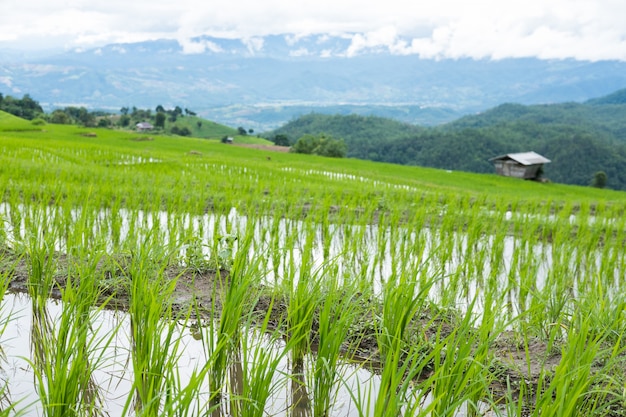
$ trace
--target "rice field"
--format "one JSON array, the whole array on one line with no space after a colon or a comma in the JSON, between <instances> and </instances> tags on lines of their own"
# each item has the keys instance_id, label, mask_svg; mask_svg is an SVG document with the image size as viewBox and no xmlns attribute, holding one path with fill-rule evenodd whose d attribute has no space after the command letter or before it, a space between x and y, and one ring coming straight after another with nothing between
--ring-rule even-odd
<instances>
[{"instance_id":1,"label":"rice field","mask_svg":"<svg viewBox=\"0 0 626 417\"><path fill-rule=\"evenodd\" d=\"M625 284L626 194L607 190L525 182L500 177L260 151L224 145L217 141L147 136L108 130L83 130L70 126L34 126L0 114L0 411L0 416L201 416L620 416L626 414Z\"/></svg>"}]
</instances>

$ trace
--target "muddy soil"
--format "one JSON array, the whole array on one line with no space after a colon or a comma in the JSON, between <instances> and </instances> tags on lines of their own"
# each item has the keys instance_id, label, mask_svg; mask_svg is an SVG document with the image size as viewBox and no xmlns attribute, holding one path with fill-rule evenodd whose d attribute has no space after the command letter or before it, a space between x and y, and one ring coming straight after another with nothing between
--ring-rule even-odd
<instances>
[{"instance_id":1,"label":"muddy soil","mask_svg":"<svg viewBox=\"0 0 626 417\"><path fill-rule=\"evenodd\" d=\"M280 152L289 152L290 148L291 147L285 146L270 145L254 144L233 144L233 146L245 147L249 148L269 151Z\"/></svg>"},{"instance_id":2,"label":"muddy soil","mask_svg":"<svg viewBox=\"0 0 626 417\"><path fill-rule=\"evenodd\" d=\"M497 377L492 384L492 390L495 398L505 400L504 395L508 386L515 390L523 384L531 390L525 394L530 404L534 403L532 393L537 387L540 378L546 378L546 370L553 370L559 363L561 356L557 347L549 351L547 343L538 339L531 340L526 346L520 336L512 332L506 332L499 335L490 346L493 361L491 367ZM163 273L170 279L177 279L173 302L174 311L187 312L190 306L195 303L199 317L194 315L193 320L199 323L214 318L211 312L221 312L221 305L218 288L228 284L228 271L202 270L193 270L177 266L168 266ZM375 372L380 371L380 357L372 318L365 316L355 324L349 340L344 342L345 350L351 346L350 360L360 363ZM129 278L127 272L117 262L113 268L102 263L99 272L102 276L102 299L109 299L107 308L125 311L128 307L128 294L122 283ZM6 250L0 252L0 273L8 273L10 278L9 292L28 294L28 265L24 258L18 258ZM261 287L250 290L260 295L252 310L262 318L272 305L270 322L274 329L285 330L287 300L271 300L266 289ZM427 313L411 322L411 330L433 338L439 329L445 336L446 328L452 325L438 319L434 321ZM61 255L56 261L57 271L55 275L56 288L50 297L59 299L67 278L67 258ZM315 319L311 335L311 345L315 351L317 323Z\"/></svg>"}]
</instances>

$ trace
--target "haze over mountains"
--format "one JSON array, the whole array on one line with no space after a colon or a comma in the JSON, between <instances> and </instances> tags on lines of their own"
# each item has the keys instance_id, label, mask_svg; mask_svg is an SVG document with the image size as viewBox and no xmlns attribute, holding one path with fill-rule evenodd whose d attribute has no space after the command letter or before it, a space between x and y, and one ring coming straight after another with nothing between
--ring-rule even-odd
<instances>
[{"instance_id":1,"label":"haze over mountains","mask_svg":"<svg viewBox=\"0 0 626 417\"><path fill-rule=\"evenodd\" d=\"M277 127L299 115L314 111L319 113L376 115L388 117L415 124L432 125L440 124L508 102L528 104L579 102L611 93L626 86L626 62L522 59L486 60L458 59L429 60L384 49L355 48L354 43L344 37L317 36L305 37L271 36L239 40L202 37L182 45L174 40L160 40L129 44L117 44L89 50L27 56L15 51L0 51L0 93L17 96L27 93L33 96L48 110L69 105L116 111L125 106L145 108L182 106L193 110L202 116L232 126L243 126L261 131Z\"/></svg>"}]
</instances>

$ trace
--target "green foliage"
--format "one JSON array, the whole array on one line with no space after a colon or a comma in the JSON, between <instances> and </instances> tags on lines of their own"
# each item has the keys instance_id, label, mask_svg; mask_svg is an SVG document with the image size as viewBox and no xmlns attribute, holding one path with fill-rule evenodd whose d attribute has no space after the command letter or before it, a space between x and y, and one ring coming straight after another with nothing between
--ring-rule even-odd
<instances>
[{"instance_id":1,"label":"green foliage","mask_svg":"<svg viewBox=\"0 0 626 417\"><path fill-rule=\"evenodd\" d=\"M40 130L39 125L34 124L26 120L0 110L0 131L36 131Z\"/></svg>"},{"instance_id":2,"label":"green foliage","mask_svg":"<svg viewBox=\"0 0 626 417\"><path fill-rule=\"evenodd\" d=\"M164 112L157 112L157 113L155 116L155 127L163 129L165 125L166 116Z\"/></svg>"},{"instance_id":3,"label":"green foliage","mask_svg":"<svg viewBox=\"0 0 626 417\"><path fill-rule=\"evenodd\" d=\"M603 171L599 171L595 173L593 178L591 182L591 186L597 188L603 188L606 186L607 180L607 174Z\"/></svg>"},{"instance_id":4,"label":"green foliage","mask_svg":"<svg viewBox=\"0 0 626 417\"><path fill-rule=\"evenodd\" d=\"M348 149L347 157L409 165L417 165L444 169L483 173L493 173L494 169L489 159L497 155L535 150L553 161L544 167L544 177L552 181L587 186L595 172L604 171L608 177L606 187L626 190L626 105L620 101L625 92L618 92L602 100L596 100L585 104L571 103L527 106L519 104L504 104L477 115L467 116L446 125L430 128L422 128L385 119L374 117L309 114L301 117L270 133L269 137L280 135L295 137L325 134L344 138Z\"/></svg>"},{"instance_id":5,"label":"green foliage","mask_svg":"<svg viewBox=\"0 0 626 417\"><path fill-rule=\"evenodd\" d=\"M621 89L606 96L594 99L589 100L585 103L594 105L619 104L626 104L626 89Z\"/></svg>"},{"instance_id":6,"label":"green foliage","mask_svg":"<svg viewBox=\"0 0 626 417\"><path fill-rule=\"evenodd\" d=\"M9 95L0 97L0 110L28 120L31 120L42 115L44 113L42 108L38 102L33 99L26 93L20 100Z\"/></svg>"},{"instance_id":7,"label":"green foliage","mask_svg":"<svg viewBox=\"0 0 626 417\"><path fill-rule=\"evenodd\" d=\"M291 147L290 151L295 153L312 154L329 157L342 158L346 156L346 147L344 141L342 140L335 139L326 135L322 134L318 136L308 134L303 136Z\"/></svg>"},{"instance_id":8,"label":"green foliage","mask_svg":"<svg viewBox=\"0 0 626 417\"><path fill-rule=\"evenodd\" d=\"M299 138L307 134L316 135L324 133L332 137L344 138L347 148L347 156L368 159L362 156L370 149L377 149L382 143L416 134L425 130L424 128L380 117L352 115L345 116L341 115L327 115L312 113L295 119L280 128L270 132L269 137L283 135L289 138Z\"/></svg>"},{"instance_id":9,"label":"green foliage","mask_svg":"<svg viewBox=\"0 0 626 417\"><path fill-rule=\"evenodd\" d=\"M190 136L191 134L191 130L187 127L186 126L181 128L180 129L177 125L173 125L170 130L172 134L182 136Z\"/></svg>"},{"instance_id":10,"label":"green foliage","mask_svg":"<svg viewBox=\"0 0 626 417\"><path fill-rule=\"evenodd\" d=\"M275 134L273 141L275 145L280 146L290 146L290 141L287 135L283 134L277 134L276 136Z\"/></svg>"},{"instance_id":11,"label":"green foliage","mask_svg":"<svg viewBox=\"0 0 626 417\"><path fill-rule=\"evenodd\" d=\"M0 240L22 252L33 303L38 392L43 407L59 409L58 415L94 415L98 404L85 388L105 359L95 345L112 343L128 331L128 349L115 349L129 355L131 389L124 394L126 415L209 415L212 406L223 415L262 415L273 394L281 398L289 384L293 392L286 407L305 403L316 416L341 415L352 405L334 399L338 385L349 390L359 415L485 415L502 406L512 415L608 415L607 402L623 409L624 309L623 251L626 193L591 188L526 182L501 177L395 165L350 159L334 160L284 153L271 154L208 140L153 135L148 143L131 132L96 128L98 141L80 135L85 129L67 125L50 125L35 131L31 123L0 112L1 128L24 123L32 130L6 129L1 132L0 181L5 209L0 215ZM128 300L129 327L118 326L111 335L98 336L95 300L118 291L122 287ZM204 352L187 386L179 355L188 343L201 343ZM175 289L191 290L190 278L210 285L188 311ZM64 286L57 324L46 319L47 297ZM365 354L383 365L375 378L353 363ZM548 362L534 356L545 341L553 345ZM499 362L528 355L528 367ZM292 376L280 359L291 353ZM99 269L107 262L111 250L116 268ZM179 261L191 275L177 277ZM512 334L520 343L499 343ZM497 396L491 397L494 378L498 378ZM242 369L240 382L232 376L237 366ZM66 274L61 261L68 258L72 261ZM188 322L191 308L201 320ZM182 339L191 327L195 340ZM223 268L208 280L211 268ZM305 388L310 388L313 401L307 401ZM363 396L370 378L374 388Z\"/></svg>"},{"instance_id":12,"label":"green foliage","mask_svg":"<svg viewBox=\"0 0 626 417\"><path fill-rule=\"evenodd\" d=\"M131 119L127 114L121 114L123 115L119 118L119 122L118 123L120 127L127 127L130 125Z\"/></svg>"}]
</instances>

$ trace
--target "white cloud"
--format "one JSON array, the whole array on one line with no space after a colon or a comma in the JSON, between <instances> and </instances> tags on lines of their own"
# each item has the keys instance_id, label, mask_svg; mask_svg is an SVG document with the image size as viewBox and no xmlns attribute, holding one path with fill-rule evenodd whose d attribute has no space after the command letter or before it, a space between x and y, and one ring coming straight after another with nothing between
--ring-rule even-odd
<instances>
[{"instance_id":1,"label":"white cloud","mask_svg":"<svg viewBox=\"0 0 626 417\"><path fill-rule=\"evenodd\" d=\"M178 41L183 49L183 53L188 54L196 54L203 53L208 50L215 53L223 52L223 49L218 45L211 41L202 39L200 40L195 40L183 38Z\"/></svg>"},{"instance_id":2,"label":"white cloud","mask_svg":"<svg viewBox=\"0 0 626 417\"><path fill-rule=\"evenodd\" d=\"M253 54L262 50L264 45L264 41L263 38L259 37L253 37L251 38L247 38L242 40L242 41L247 48L249 52L249 53Z\"/></svg>"},{"instance_id":3,"label":"white cloud","mask_svg":"<svg viewBox=\"0 0 626 417\"><path fill-rule=\"evenodd\" d=\"M261 36L272 34L289 35L287 40L295 44L300 37L312 34L319 35L319 42L325 42L327 34L334 35L350 34L352 43L346 54L353 55L367 50L386 49L399 54L419 54L425 57L481 57L537 56L546 58L613 59L626 60L626 26L622 21L626 13L626 0L478 0L471 2L460 0L440 0L428 2L417 2L406 0L387 0L383 2L364 2L360 0L302 0L297 2L282 0L233 0L221 3L192 0L167 1L163 0L108 0L104 3L85 0L1 0L0 5L0 47L19 47L32 49L42 47L90 48L112 43L121 43L163 38L178 39L186 53L216 51L216 45L196 40L202 35L245 39L251 54L262 50Z\"/></svg>"},{"instance_id":4,"label":"white cloud","mask_svg":"<svg viewBox=\"0 0 626 417\"><path fill-rule=\"evenodd\" d=\"M295 57L300 57L307 56L311 55L311 52L306 48L298 48L300 49L292 50L289 53L290 56Z\"/></svg>"}]
</instances>

